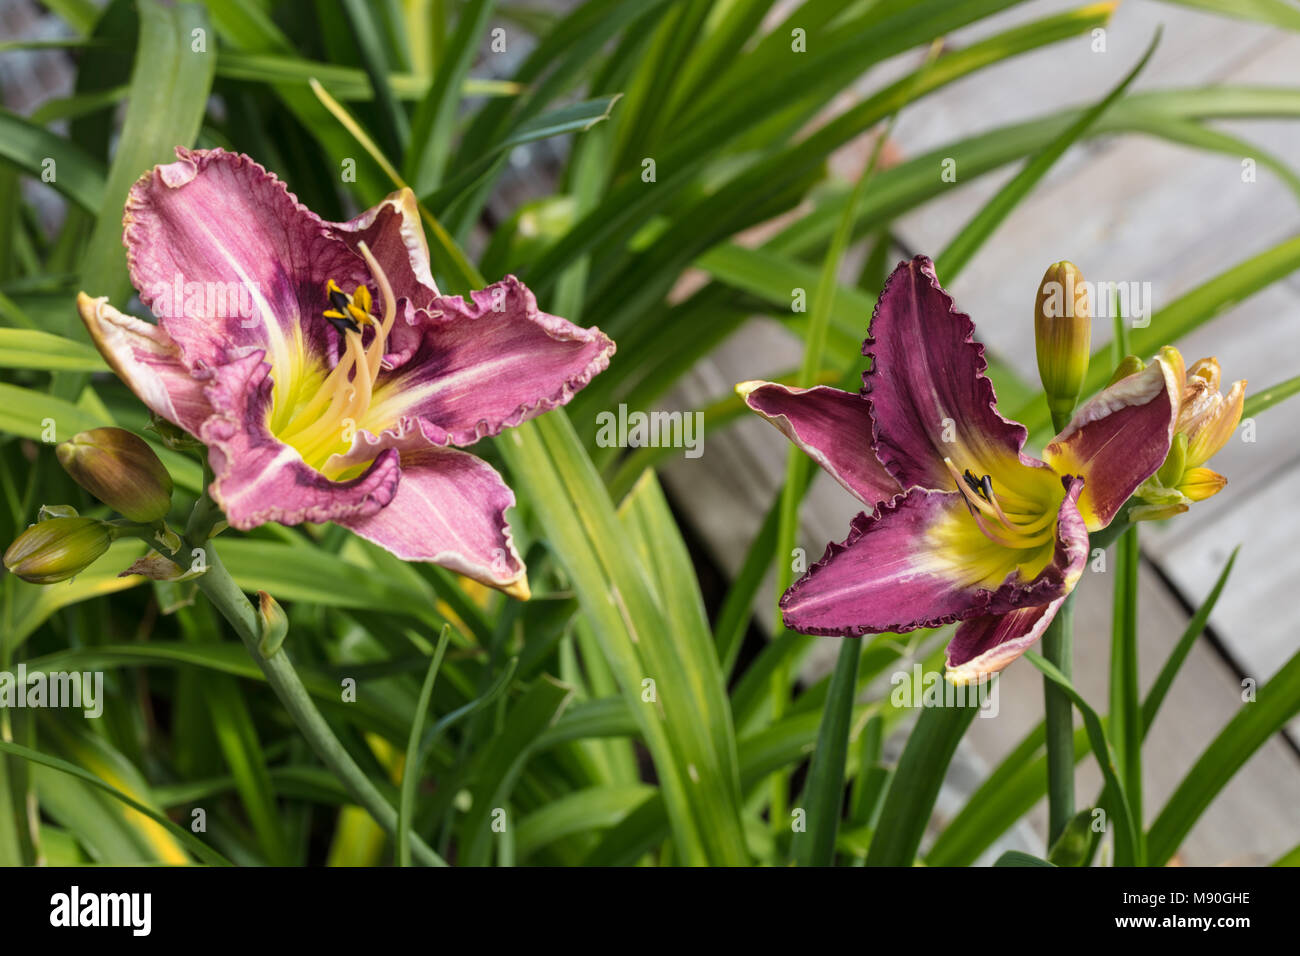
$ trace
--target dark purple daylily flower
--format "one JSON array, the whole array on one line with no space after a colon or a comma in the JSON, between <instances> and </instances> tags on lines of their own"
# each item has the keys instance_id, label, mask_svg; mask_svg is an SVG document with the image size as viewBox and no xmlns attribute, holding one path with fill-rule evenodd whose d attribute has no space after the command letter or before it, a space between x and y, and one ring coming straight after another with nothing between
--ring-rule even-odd
<instances>
[{"instance_id":1,"label":"dark purple daylily flower","mask_svg":"<svg viewBox=\"0 0 1300 956\"><path fill-rule=\"evenodd\" d=\"M929 258L917 257L895 269L879 298L863 353L873 360L859 395L827 387L795 389L773 383L749 382L736 386L750 407L782 431L870 509L853 520L847 540L829 546L822 560L784 594L781 603L787 627L808 634L853 636L961 623L947 649L948 680L966 684L1008 666L1038 639L1080 577L1089 549L1088 533L1106 527L1137 487L1161 466L1170 447L1182 384L1164 358L1108 387L1078 409L1069 425L1046 447L1043 462L1022 453L1027 429L999 415L982 345L973 340L974 325L940 286Z\"/></svg>"},{"instance_id":2,"label":"dark purple daylily flower","mask_svg":"<svg viewBox=\"0 0 1300 956\"><path fill-rule=\"evenodd\" d=\"M77 304L92 337L115 371L153 411L207 444L215 478L209 490L233 527L246 530L263 523L338 522L406 560L430 561L525 598L528 583L505 516L515 497L494 469L475 456L457 449L563 404L607 366L615 344L595 328L585 329L539 310L532 293L511 275L465 300L438 293L413 193L405 188L349 222L325 222L301 204L276 177L247 157L216 150L177 150L178 161L153 168L130 191L124 221L131 279L160 324L142 322L82 293Z\"/></svg>"}]
</instances>

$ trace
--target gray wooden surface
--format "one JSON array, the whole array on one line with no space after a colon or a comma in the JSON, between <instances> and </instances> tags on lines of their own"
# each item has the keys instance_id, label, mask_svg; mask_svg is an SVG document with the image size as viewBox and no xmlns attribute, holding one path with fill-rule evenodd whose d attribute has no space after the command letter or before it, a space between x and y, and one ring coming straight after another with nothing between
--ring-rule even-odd
<instances>
[{"instance_id":1,"label":"gray wooden surface","mask_svg":"<svg viewBox=\"0 0 1300 956\"><path fill-rule=\"evenodd\" d=\"M1074 260L1089 279L1151 282L1156 310L1210 277L1300 231L1300 203L1286 186L1262 166L1254 183L1241 182L1241 158L1202 152L1145 137L1127 136L1093 141L1068 153L950 287L989 347L1031 382L1036 379L1030 320L1034 292L1045 266L1061 257ZM1300 413L1283 405L1259 417L1254 444L1234 439L1212 464L1231 479L1223 493L1173 522L1142 529L1141 671L1148 686L1196 606L1208 593L1233 547L1242 545L1233 577L1211 620L1214 637L1197 643L1148 738L1144 769L1148 823L1204 749L1240 706L1243 677L1264 683L1300 646L1295 594L1300 575L1294 508L1300 494ZM1295 85L1300 78L1300 36L1154 2L1122 3L1108 31L1106 54L1093 53L1085 37L1030 54L948 87L902 115L894 131L894 146L906 157L976 132L1101 97L1141 54L1158 23L1165 26L1163 41L1137 88L1236 83ZM707 436L702 459L675 461L665 472L670 491L724 570L735 572L783 475L786 441L771 427L755 419ZM1300 762L1294 742L1279 734L1258 751L1215 801L1185 842L1179 859L1190 864L1265 863L1300 842ZM1245 377L1255 389L1292 377L1300 362L1300 276L1232 307L1180 343L1188 360L1218 355L1226 382ZM1041 677L1023 661L1003 674L998 718L976 721L959 754L939 806L940 815L960 809L963 796L1042 718ZM724 394L735 382L788 369L799 345L771 321L756 320L695 371L666 405L695 408ZM900 242L915 251L936 254L1015 170L964 183L958 156L958 181L949 194L893 224ZM1075 669L1081 693L1106 709L1111 580L1090 572L1080 587ZM842 539L857 502L824 476L813 485L802 516L799 544L817 558L828 541ZM1254 122L1221 125L1292 163L1300 153L1300 123ZM1034 2L949 38L955 46L1072 5ZM1046 809L1042 805L1001 845L1041 851ZM812 638L811 674L829 667L837 641ZM1078 773L1080 804L1095 794L1100 777L1090 759ZM879 67L863 85L901 74L915 63L915 55ZM755 606L762 624L771 621L771 581ZM851 169L864 151L860 143L841 159ZM1098 322L1094 343L1107 342L1111 329Z\"/></svg>"}]
</instances>

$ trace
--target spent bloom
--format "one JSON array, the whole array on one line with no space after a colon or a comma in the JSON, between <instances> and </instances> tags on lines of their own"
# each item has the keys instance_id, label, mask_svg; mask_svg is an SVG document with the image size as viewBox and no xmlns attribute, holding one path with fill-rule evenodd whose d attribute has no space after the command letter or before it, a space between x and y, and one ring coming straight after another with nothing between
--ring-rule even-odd
<instances>
[{"instance_id":1,"label":"spent bloom","mask_svg":"<svg viewBox=\"0 0 1300 956\"><path fill-rule=\"evenodd\" d=\"M787 627L808 634L854 636L960 623L947 649L947 677L956 684L976 681L1014 661L1039 638L1080 577L1089 551L1089 533L1106 527L1137 488L1167 457L1179 404L1180 378L1164 357L1113 384L1082 405L1038 460L1024 453L1026 428L999 415L982 345L974 340L974 325L940 286L929 258L918 257L897 267L880 295L863 351L872 361L859 394L826 387L798 389L772 383L748 382L737 386L750 408L771 422L868 507L852 521L846 540L830 544L822 560L783 595L781 605Z\"/></svg>"},{"instance_id":2,"label":"spent bloom","mask_svg":"<svg viewBox=\"0 0 1300 956\"><path fill-rule=\"evenodd\" d=\"M1138 489L1137 496L1144 502L1130 511L1131 520L1161 519L1186 512L1192 503L1204 500L1218 493L1227 484L1227 478L1204 465L1229 441L1240 422L1244 407L1246 380L1235 381L1224 395L1221 391L1221 368L1215 357L1200 359L1184 371L1184 360L1176 348L1166 347L1161 353L1185 383L1181 396L1174 437L1170 452L1161 468Z\"/></svg>"},{"instance_id":3,"label":"spent bloom","mask_svg":"<svg viewBox=\"0 0 1300 956\"><path fill-rule=\"evenodd\" d=\"M223 151L177 149L178 160L146 173L130 190L124 221L131 280L158 319L157 325L124 315L102 298L78 297L80 315L112 368L156 414L206 444L214 478L208 490L233 527L245 530L264 523L337 522L404 559L433 562L518 596L527 596L525 571L505 516L515 497L491 465L460 449L565 403L607 365L615 344L595 328L583 328L539 310L533 294L512 275L464 299L440 294L430 272L429 255L414 195L404 188L350 221L327 223L300 203L275 176L247 157Z\"/></svg>"}]
</instances>

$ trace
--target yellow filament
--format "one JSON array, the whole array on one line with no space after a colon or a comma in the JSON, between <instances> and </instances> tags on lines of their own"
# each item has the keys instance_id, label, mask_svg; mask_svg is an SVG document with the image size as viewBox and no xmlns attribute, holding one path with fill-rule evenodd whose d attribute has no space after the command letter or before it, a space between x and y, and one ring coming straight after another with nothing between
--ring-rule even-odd
<instances>
[{"instance_id":1,"label":"yellow filament","mask_svg":"<svg viewBox=\"0 0 1300 956\"><path fill-rule=\"evenodd\" d=\"M308 402L293 412L288 423L278 434L280 440L296 448L308 463L320 467L332 456L346 451L345 436L355 431L371 404L376 380L380 372L387 339L395 322L396 314L395 300L389 280L364 242L358 247L382 295L384 306L383 319L377 323L371 314L372 298L364 284L355 289L346 311L361 326L372 325L375 333L369 346L363 348L361 331L344 330L345 353ZM326 292L341 291L331 279ZM337 310L329 309L325 314L338 316Z\"/></svg>"}]
</instances>

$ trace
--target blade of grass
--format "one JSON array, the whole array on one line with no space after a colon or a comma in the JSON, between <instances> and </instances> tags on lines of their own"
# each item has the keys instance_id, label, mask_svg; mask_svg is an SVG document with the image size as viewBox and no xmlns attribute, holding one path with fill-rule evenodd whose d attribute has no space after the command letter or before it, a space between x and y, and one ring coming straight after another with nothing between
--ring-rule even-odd
<instances>
[{"instance_id":1,"label":"blade of grass","mask_svg":"<svg viewBox=\"0 0 1300 956\"><path fill-rule=\"evenodd\" d=\"M197 857L210 865L231 865L229 860L200 840L187 830L178 826L161 813L105 782L93 774L63 759L50 756L27 747L6 741L0 740L0 751L24 759L78 779L104 792L163 827L173 836L193 852Z\"/></svg>"},{"instance_id":2,"label":"blade of grass","mask_svg":"<svg viewBox=\"0 0 1300 956\"><path fill-rule=\"evenodd\" d=\"M1123 859L1131 861L1139 858L1137 829L1128 809L1129 803L1125 789L1118 775L1114 752L1109 743L1102 720L1078 693L1065 675L1051 663L1034 651L1028 651L1024 656L1050 680L1063 690L1078 709L1083 718L1085 731L1106 783L1118 796L1113 809L1117 847L1123 843ZM1121 853L1117 848L1117 860Z\"/></svg>"},{"instance_id":3,"label":"blade of grass","mask_svg":"<svg viewBox=\"0 0 1300 956\"><path fill-rule=\"evenodd\" d=\"M0 108L0 157L31 176L48 181L50 186L86 211L99 212L102 206L105 187L105 172L101 163L75 143L48 131L32 122Z\"/></svg>"},{"instance_id":4,"label":"blade of grass","mask_svg":"<svg viewBox=\"0 0 1300 956\"><path fill-rule=\"evenodd\" d=\"M909 736L888 788L866 860L867 866L912 866L945 775L958 745L979 709L978 702L964 701L960 706L923 707Z\"/></svg>"},{"instance_id":5,"label":"blade of grass","mask_svg":"<svg viewBox=\"0 0 1300 956\"><path fill-rule=\"evenodd\" d=\"M1036 155L969 221L936 259L936 272L949 284L961 272L989 236L1043 177L1063 154L1121 97L1147 64L1160 40L1161 32L1159 28L1136 66L1101 100L1085 112L1074 123Z\"/></svg>"},{"instance_id":6,"label":"blade of grass","mask_svg":"<svg viewBox=\"0 0 1300 956\"><path fill-rule=\"evenodd\" d=\"M478 50L495 5L495 0L472 0L461 8L456 28L448 45L451 54L438 63L433 82L418 106L412 126L411 144L403 166L406 177L421 196L441 184L451 156L451 141L460 98L460 89Z\"/></svg>"},{"instance_id":7,"label":"blade of grass","mask_svg":"<svg viewBox=\"0 0 1300 956\"><path fill-rule=\"evenodd\" d=\"M861 651L860 639L846 638L842 643L832 679L826 707L819 730L817 745L812 757L804 799L807 821L807 829L795 833L792 843L792 855L799 866L828 866L834 863L835 844L840 822L850 731L850 722L857 690L856 678Z\"/></svg>"},{"instance_id":8,"label":"blade of grass","mask_svg":"<svg viewBox=\"0 0 1300 956\"><path fill-rule=\"evenodd\" d=\"M1270 680L1258 688L1257 699L1247 701L1204 752L1180 783L1153 822L1148 834L1148 864L1154 866L1165 865L1212 801L1260 746L1300 712L1300 653L1296 653Z\"/></svg>"},{"instance_id":9,"label":"blade of grass","mask_svg":"<svg viewBox=\"0 0 1300 956\"><path fill-rule=\"evenodd\" d=\"M96 225L80 268L80 283L93 295L108 295L111 301L122 302L131 294L122 239L122 213L130 186L153 165L172 161L175 145L193 145L205 112L216 61L215 52L192 52L193 32L209 30L205 6L194 3L165 5L155 0L143 0L138 4L140 30L126 114L100 206Z\"/></svg>"},{"instance_id":10,"label":"blade of grass","mask_svg":"<svg viewBox=\"0 0 1300 956\"><path fill-rule=\"evenodd\" d=\"M1300 392L1300 375L1256 392L1246 398L1243 406L1242 419L1250 418Z\"/></svg>"},{"instance_id":11,"label":"blade of grass","mask_svg":"<svg viewBox=\"0 0 1300 956\"><path fill-rule=\"evenodd\" d=\"M376 104L377 124L386 149L393 155L402 156L405 152L410 136L410 122L394 94L388 80L390 67L383 37L379 11L374 7L359 0L343 0L344 11L352 29L352 36L374 93Z\"/></svg>"},{"instance_id":12,"label":"blade of grass","mask_svg":"<svg viewBox=\"0 0 1300 956\"><path fill-rule=\"evenodd\" d=\"M411 866L410 827L414 807L416 786L422 774L423 764L419 745L436 678L451 636L450 625L444 624L420 692L408 740L400 790L395 838L398 865L404 867Z\"/></svg>"}]
</instances>

